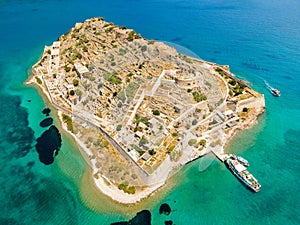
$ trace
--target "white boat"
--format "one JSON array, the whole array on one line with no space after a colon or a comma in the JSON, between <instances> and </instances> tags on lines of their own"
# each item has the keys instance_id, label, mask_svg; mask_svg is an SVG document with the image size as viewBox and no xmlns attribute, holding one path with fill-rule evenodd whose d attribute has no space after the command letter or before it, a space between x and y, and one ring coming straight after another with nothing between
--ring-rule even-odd
<instances>
[{"instance_id":1,"label":"white boat","mask_svg":"<svg viewBox=\"0 0 300 225\"><path fill-rule=\"evenodd\" d=\"M249 166L249 162L244 158L240 156L237 156L237 160L243 165L247 167Z\"/></svg>"},{"instance_id":2,"label":"white boat","mask_svg":"<svg viewBox=\"0 0 300 225\"><path fill-rule=\"evenodd\" d=\"M267 89L270 91L273 96L278 97L281 95L280 91L277 89L272 87L268 82L264 81Z\"/></svg>"},{"instance_id":3,"label":"white boat","mask_svg":"<svg viewBox=\"0 0 300 225\"><path fill-rule=\"evenodd\" d=\"M238 160L232 159L230 159L230 158L226 160L225 163L227 166L235 176L249 188L255 192L259 192L261 187L261 186L251 173L246 169L246 167L241 164Z\"/></svg>"}]
</instances>

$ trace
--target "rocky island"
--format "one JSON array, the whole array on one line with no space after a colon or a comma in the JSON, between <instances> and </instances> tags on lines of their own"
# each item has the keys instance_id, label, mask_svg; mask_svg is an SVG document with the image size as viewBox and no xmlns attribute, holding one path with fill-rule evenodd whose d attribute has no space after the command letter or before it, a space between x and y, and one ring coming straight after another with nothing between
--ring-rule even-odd
<instances>
[{"instance_id":1,"label":"rocky island","mask_svg":"<svg viewBox=\"0 0 300 225\"><path fill-rule=\"evenodd\" d=\"M164 184L170 175L183 165L213 151L221 159L226 144L236 131L250 127L265 110L264 96L250 88L245 81L239 80L230 72L228 67L179 54L175 49L161 42L145 39L134 31L123 26L117 26L100 18L93 18L77 24L67 33L63 35L50 46L45 47L42 57L32 68L32 75L27 83L33 84L39 87L58 111L64 128L69 132L84 151L93 170L93 177L96 185L102 192L118 202L126 204L135 203L147 197Z\"/></svg>"}]
</instances>

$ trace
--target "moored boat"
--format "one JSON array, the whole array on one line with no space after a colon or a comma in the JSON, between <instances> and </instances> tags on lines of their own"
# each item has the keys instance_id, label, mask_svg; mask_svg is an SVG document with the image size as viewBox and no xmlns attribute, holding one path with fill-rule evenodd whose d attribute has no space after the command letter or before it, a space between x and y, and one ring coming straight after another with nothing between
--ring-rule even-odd
<instances>
[{"instance_id":1,"label":"moored boat","mask_svg":"<svg viewBox=\"0 0 300 225\"><path fill-rule=\"evenodd\" d=\"M227 166L235 176L249 188L253 191L255 192L259 192L261 187L261 186L255 178L246 168L246 167L241 164L238 160L232 159L231 160L230 158L226 160L225 163Z\"/></svg>"},{"instance_id":2,"label":"moored boat","mask_svg":"<svg viewBox=\"0 0 300 225\"><path fill-rule=\"evenodd\" d=\"M243 165L247 167L249 166L249 162L244 158L240 156L237 156L237 160Z\"/></svg>"}]
</instances>

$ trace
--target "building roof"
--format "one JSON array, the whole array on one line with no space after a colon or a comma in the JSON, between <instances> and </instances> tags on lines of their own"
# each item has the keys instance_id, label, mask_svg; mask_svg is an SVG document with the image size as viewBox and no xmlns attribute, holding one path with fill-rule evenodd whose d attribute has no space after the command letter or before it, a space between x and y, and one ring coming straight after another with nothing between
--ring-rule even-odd
<instances>
[{"instance_id":1,"label":"building roof","mask_svg":"<svg viewBox=\"0 0 300 225\"><path fill-rule=\"evenodd\" d=\"M224 112L225 117L226 116L230 115L234 113L232 110L228 110Z\"/></svg>"},{"instance_id":2,"label":"building roof","mask_svg":"<svg viewBox=\"0 0 300 225\"><path fill-rule=\"evenodd\" d=\"M79 74L81 74L88 73L90 71L87 69L88 68L84 66L80 63L76 63L74 64L75 68Z\"/></svg>"},{"instance_id":3,"label":"building roof","mask_svg":"<svg viewBox=\"0 0 300 225\"><path fill-rule=\"evenodd\" d=\"M141 132L140 131L136 131L135 134L137 136L140 138L142 138L144 134Z\"/></svg>"},{"instance_id":4,"label":"building roof","mask_svg":"<svg viewBox=\"0 0 300 225\"><path fill-rule=\"evenodd\" d=\"M146 126L145 124L141 122L140 121L139 126L144 129L147 128L147 124Z\"/></svg>"},{"instance_id":5,"label":"building roof","mask_svg":"<svg viewBox=\"0 0 300 225\"><path fill-rule=\"evenodd\" d=\"M52 49L51 51L51 55L59 55L59 49Z\"/></svg>"},{"instance_id":6,"label":"building roof","mask_svg":"<svg viewBox=\"0 0 300 225\"><path fill-rule=\"evenodd\" d=\"M151 157L151 155L147 152L142 155L142 159L145 161L148 161Z\"/></svg>"},{"instance_id":7,"label":"building roof","mask_svg":"<svg viewBox=\"0 0 300 225\"><path fill-rule=\"evenodd\" d=\"M53 41L52 48L59 48L60 46L60 41L55 41L54 43Z\"/></svg>"}]
</instances>

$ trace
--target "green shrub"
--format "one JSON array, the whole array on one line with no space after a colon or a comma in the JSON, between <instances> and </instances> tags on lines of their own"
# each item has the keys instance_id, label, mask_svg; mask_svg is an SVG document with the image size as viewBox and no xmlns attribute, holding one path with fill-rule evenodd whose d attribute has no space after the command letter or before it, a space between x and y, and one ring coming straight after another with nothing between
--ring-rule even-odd
<instances>
[{"instance_id":1,"label":"green shrub","mask_svg":"<svg viewBox=\"0 0 300 225\"><path fill-rule=\"evenodd\" d=\"M108 78L108 81L113 84L117 84L116 85L123 83L122 82L121 78L120 78L114 74L112 75Z\"/></svg>"},{"instance_id":2,"label":"green shrub","mask_svg":"<svg viewBox=\"0 0 300 225\"><path fill-rule=\"evenodd\" d=\"M197 140L195 139L191 139L188 141L188 145L193 146L195 146L197 142Z\"/></svg>"},{"instance_id":3,"label":"green shrub","mask_svg":"<svg viewBox=\"0 0 300 225\"><path fill-rule=\"evenodd\" d=\"M141 51L143 52L147 51L147 46L145 45L141 47Z\"/></svg>"},{"instance_id":4,"label":"green shrub","mask_svg":"<svg viewBox=\"0 0 300 225\"><path fill-rule=\"evenodd\" d=\"M73 126L71 117L65 114L62 114L63 121L66 123L67 127L68 130L72 132L73 132Z\"/></svg>"},{"instance_id":5,"label":"green shrub","mask_svg":"<svg viewBox=\"0 0 300 225\"><path fill-rule=\"evenodd\" d=\"M149 150L148 153L152 156L156 154L156 151L153 149Z\"/></svg>"},{"instance_id":6,"label":"green shrub","mask_svg":"<svg viewBox=\"0 0 300 225\"><path fill-rule=\"evenodd\" d=\"M196 125L198 122L195 118L192 122L192 125Z\"/></svg>"},{"instance_id":7,"label":"green shrub","mask_svg":"<svg viewBox=\"0 0 300 225\"><path fill-rule=\"evenodd\" d=\"M158 110L152 110L153 115L159 116L160 115L160 111Z\"/></svg>"},{"instance_id":8,"label":"green shrub","mask_svg":"<svg viewBox=\"0 0 300 225\"><path fill-rule=\"evenodd\" d=\"M79 85L79 80L75 79L73 79L73 84L75 87Z\"/></svg>"},{"instance_id":9,"label":"green shrub","mask_svg":"<svg viewBox=\"0 0 300 225\"><path fill-rule=\"evenodd\" d=\"M195 101L197 102L201 102L202 101L207 100L207 96L201 93L201 92L196 91L192 93Z\"/></svg>"},{"instance_id":10,"label":"green shrub","mask_svg":"<svg viewBox=\"0 0 300 225\"><path fill-rule=\"evenodd\" d=\"M242 111L244 112L248 112L250 110L248 108L244 107Z\"/></svg>"},{"instance_id":11,"label":"green shrub","mask_svg":"<svg viewBox=\"0 0 300 225\"><path fill-rule=\"evenodd\" d=\"M128 187L126 192L129 194L135 194L136 191L135 186L130 186Z\"/></svg>"},{"instance_id":12,"label":"green shrub","mask_svg":"<svg viewBox=\"0 0 300 225\"><path fill-rule=\"evenodd\" d=\"M140 146L144 145L148 143L148 140L144 138L142 138L139 143L139 147Z\"/></svg>"},{"instance_id":13,"label":"green shrub","mask_svg":"<svg viewBox=\"0 0 300 225\"><path fill-rule=\"evenodd\" d=\"M235 80L230 80L228 83L233 86L235 86L236 82Z\"/></svg>"},{"instance_id":14,"label":"green shrub","mask_svg":"<svg viewBox=\"0 0 300 225\"><path fill-rule=\"evenodd\" d=\"M66 65L65 64L64 68L66 72L68 72L72 69Z\"/></svg>"},{"instance_id":15,"label":"green shrub","mask_svg":"<svg viewBox=\"0 0 300 225\"><path fill-rule=\"evenodd\" d=\"M200 145L204 147L206 146L206 141L207 140L203 139L199 141L199 145Z\"/></svg>"},{"instance_id":16,"label":"green shrub","mask_svg":"<svg viewBox=\"0 0 300 225\"><path fill-rule=\"evenodd\" d=\"M74 90L70 90L70 95L73 96L75 95L75 91Z\"/></svg>"},{"instance_id":17,"label":"green shrub","mask_svg":"<svg viewBox=\"0 0 300 225\"><path fill-rule=\"evenodd\" d=\"M122 129L122 125L120 123L118 126L117 124L116 130L119 131Z\"/></svg>"},{"instance_id":18,"label":"green shrub","mask_svg":"<svg viewBox=\"0 0 300 225\"><path fill-rule=\"evenodd\" d=\"M42 80L38 77L35 77L36 81L38 84L42 84Z\"/></svg>"}]
</instances>

